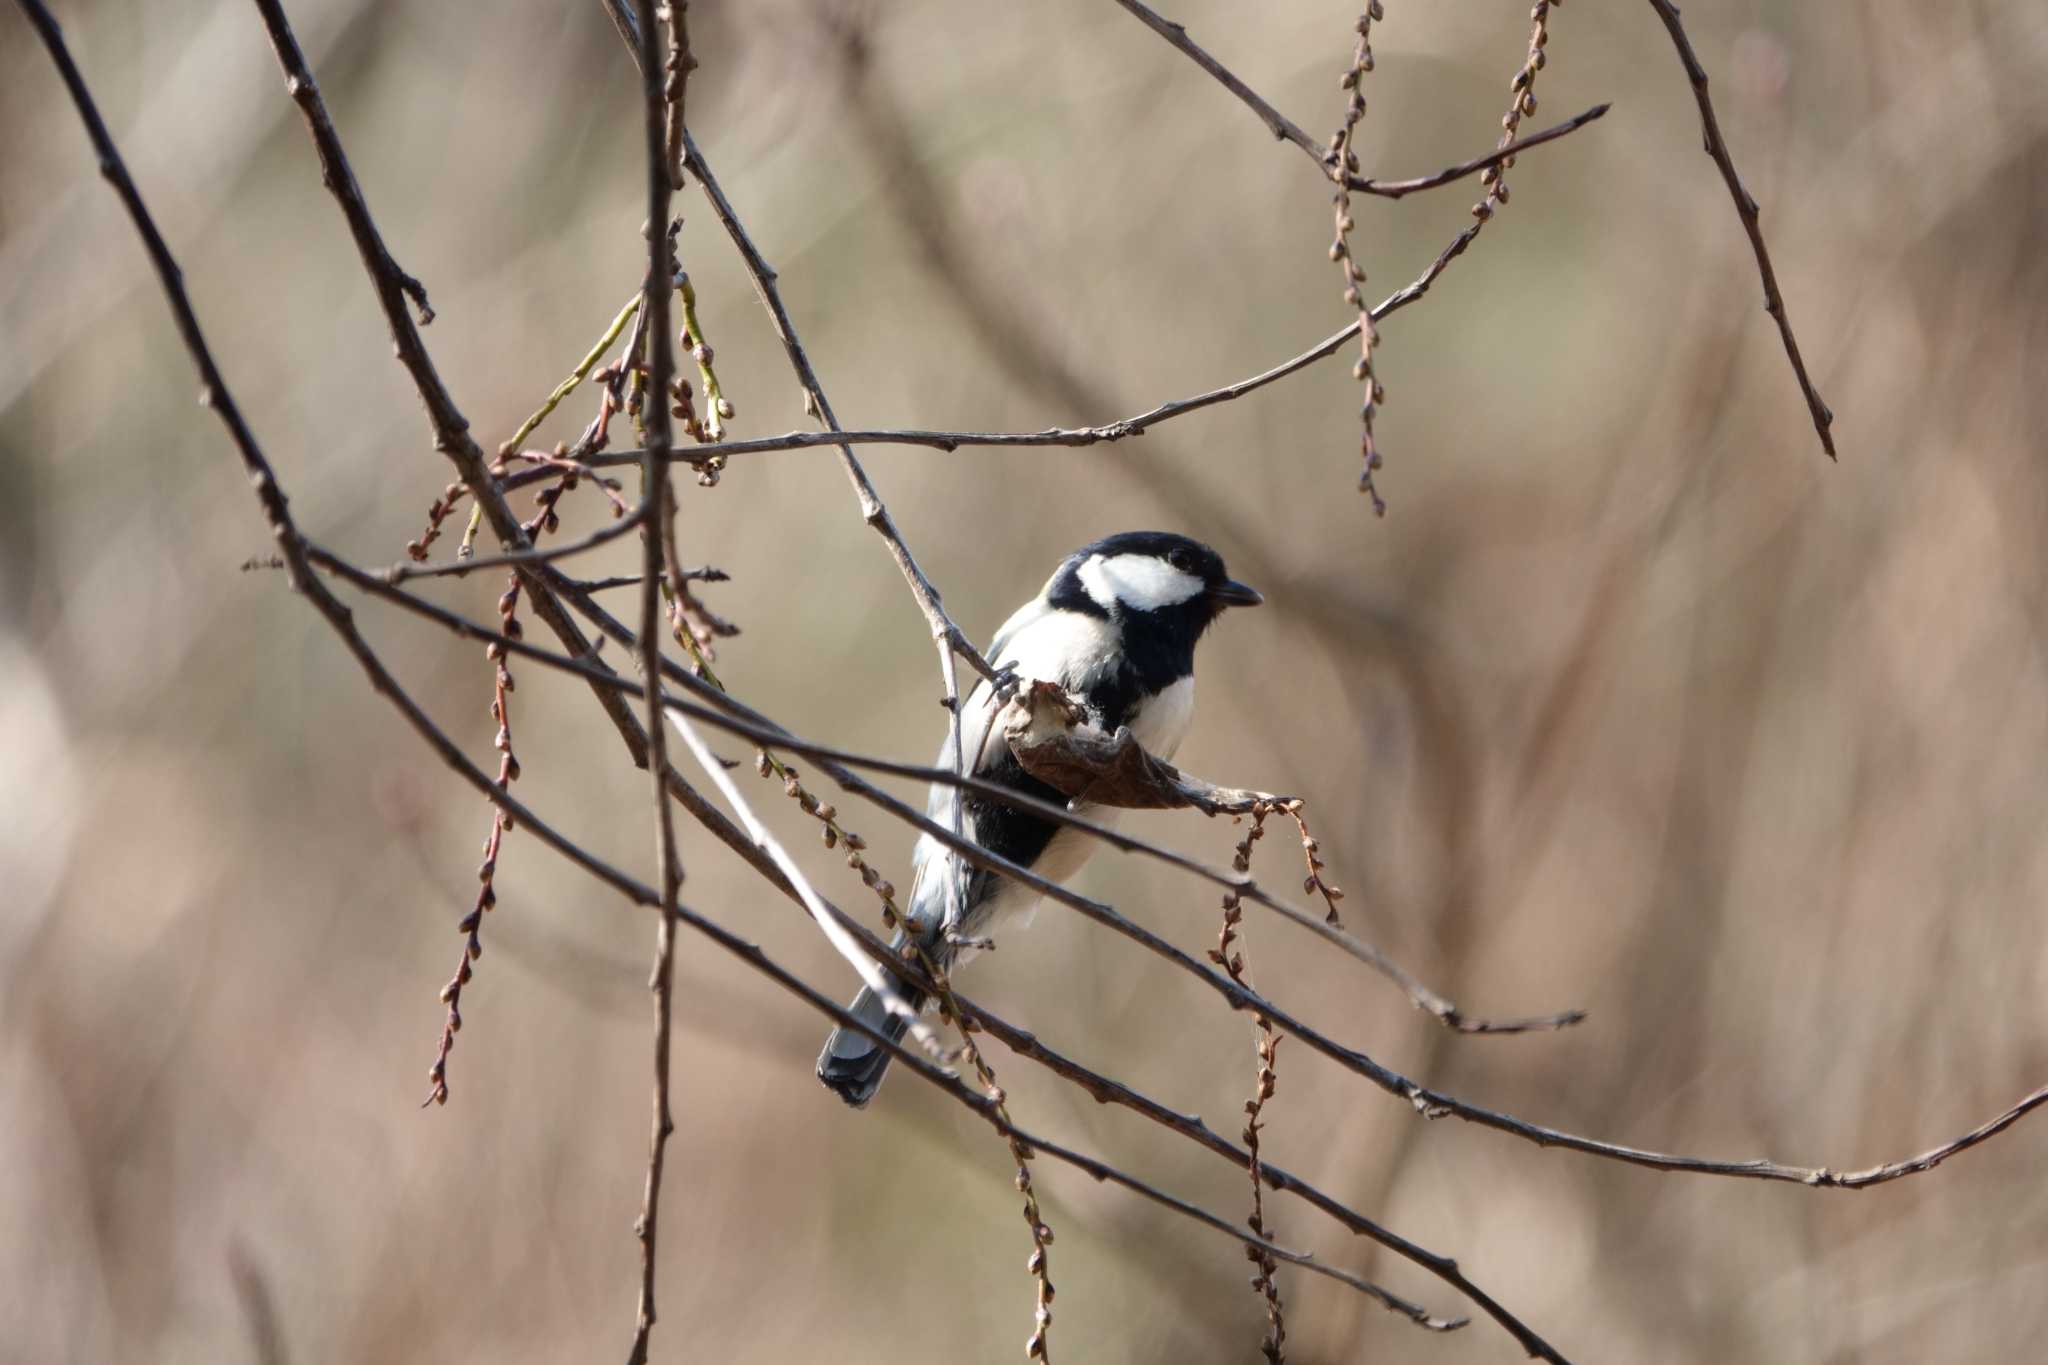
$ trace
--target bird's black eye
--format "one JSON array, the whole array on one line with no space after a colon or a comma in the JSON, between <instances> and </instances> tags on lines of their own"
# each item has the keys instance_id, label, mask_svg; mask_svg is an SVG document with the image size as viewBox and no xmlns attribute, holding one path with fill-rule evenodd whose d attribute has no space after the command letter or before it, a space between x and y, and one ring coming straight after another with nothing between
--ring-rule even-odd
<instances>
[{"instance_id":1,"label":"bird's black eye","mask_svg":"<svg viewBox=\"0 0 2048 1365\"><path fill-rule=\"evenodd\" d=\"M1194 572L1194 567L1193 557L1189 551L1181 548L1176 548L1169 552L1167 559L1169 564L1176 569L1185 572Z\"/></svg>"}]
</instances>

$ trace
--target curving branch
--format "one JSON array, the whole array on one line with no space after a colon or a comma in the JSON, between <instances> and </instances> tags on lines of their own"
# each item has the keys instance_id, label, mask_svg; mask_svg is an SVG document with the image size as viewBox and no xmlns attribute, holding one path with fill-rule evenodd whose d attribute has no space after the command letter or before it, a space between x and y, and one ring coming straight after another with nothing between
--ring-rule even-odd
<instances>
[{"instance_id":1,"label":"curving branch","mask_svg":"<svg viewBox=\"0 0 2048 1365\"><path fill-rule=\"evenodd\" d=\"M1761 229L1759 207L1740 180L1708 94L1708 77L1685 33L1677 6L1668 0L1648 0L1668 32L1692 88L1700 116L1704 149L1717 166L1741 219L1752 248L1764 292L1766 311L1776 323L1784 348L1809 409L1819 439L1830 460L1837 457L1831 431L1833 414L1811 381L1789 319Z\"/></svg>"},{"instance_id":2,"label":"curving branch","mask_svg":"<svg viewBox=\"0 0 2048 1365\"><path fill-rule=\"evenodd\" d=\"M1277 140L1290 142L1311 158L1331 180L1337 179L1328 149L1277 109L1188 36L1185 25L1166 18L1137 0L1116 0L1119 5L1187 57L1253 111ZM1347 190L1397 199L1411 193L1443 186L1493 167L1529 148L1562 137L1603 116L1612 107L1604 102L1565 122L1517 143L1447 167L1433 174L1389 181L1346 174L1342 179Z\"/></svg>"},{"instance_id":3,"label":"curving branch","mask_svg":"<svg viewBox=\"0 0 2048 1365\"><path fill-rule=\"evenodd\" d=\"M1199 1117L1179 1113L1144 1093L1075 1062L965 996L955 995L963 1014L1015 1052L1080 1086L1100 1102L1119 1104L1242 1166L1248 1154L1208 1128ZM1455 1259L1433 1253L1347 1206L1303 1179L1262 1160L1261 1173L1271 1187L1292 1193L1329 1215L1353 1233L1365 1236L1435 1275L1467 1297L1515 1337L1531 1355L1562 1365L1565 1359L1496 1300L1462 1274ZM576 661L502 633L394 587L307 540L306 559L367 594L389 602L444 627L462 639L499 643L509 652L587 679L596 676ZM732 716L669 696L663 702L670 711L740 736L818 758L837 751L755 727ZM919 990L936 986L857 920L819 896L824 911L857 942L864 953ZM640 884L604 863L587 864L572 843L544 835L543 841L633 899ZM801 894L772 861L754 869L809 914ZM638 681L604 674L605 684L628 696L644 698L646 690ZM516 802L510 808L531 825L539 822ZM648 888L642 904L653 905L653 892Z\"/></svg>"},{"instance_id":4,"label":"curving branch","mask_svg":"<svg viewBox=\"0 0 2048 1365\"><path fill-rule=\"evenodd\" d=\"M406 303L418 283L399 268L383 242L303 53L278 0L255 0L286 81L286 88L306 120L322 170L322 180L341 208L390 327L397 356L413 380L435 435L435 447L451 462L506 551L524 552L533 548L508 502L493 482L484 454L435 368ZM533 609L573 657L590 656L592 646L532 564L515 564ZM638 763L645 763L647 735L616 692L593 686L594 694Z\"/></svg>"},{"instance_id":5,"label":"curving branch","mask_svg":"<svg viewBox=\"0 0 2048 1365\"><path fill-rule=\"evenodd\" d=\"M1818 1188L1859 1189L1921 1172L1990 1138L2048 1102L2048 1085L2028 1095L2004 1112L1951 1141L1902 1160L1852 1171L1784 1163L1765 1158L1732 1161L1657 1152L1590 1138L1522 1120L1424 1086L1307 1025L1267 997L1237 985L1103 903L1083 896L961 838L907 803L870 785L825 755L839 751L797 739L728 696L668 664L667 676L713 703L705 707L671 697L665 704L695 720L796 753L808 753L835 782L955 851L973 865L1014 880L1128 938L1202 980L1235 1009L1264 1013L1308 1046L1407 1103L1423 1118L1455 1117L1547 1147L1558 1147L1624 1163L1673 1172L1796 1183ZM972 785L943 769L927 769L881 760L864 760L872 770ZM529 645L515 651L563 670L590 676L582 664ZM602 612L595 620L605 634L630 645L632 633ZM350 581L380 594L407 596L357 569ZM1015 803L1059 819L1059 807L1011 796ZM467 623L465 634L481 640L505 639L482 625ZM610 685L639 696L639 685L617 678Z\"/></svg>"}]
</instances>

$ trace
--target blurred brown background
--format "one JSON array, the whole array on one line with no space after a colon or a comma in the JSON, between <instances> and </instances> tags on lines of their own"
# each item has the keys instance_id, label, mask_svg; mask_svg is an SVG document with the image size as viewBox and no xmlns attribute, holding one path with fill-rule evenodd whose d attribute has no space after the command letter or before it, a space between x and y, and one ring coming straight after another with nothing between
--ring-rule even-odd
<instances>
[{"instance_id":1,"label":"blurred brown background","mask_svg":"<svg viewBox=\"0 0 2048 1365\"><path fill-rule=\"evenodd\" d=\"M1558 12L1535 127L1612 99L1608 118L1521 161L1510 206L1428 298L1383 328L1385 522L1354 495L1356 390L1345 358L1114 448L868 454L871 471L960 622L984 638L1069 547L1118 528L1172 526L1214 542L1272 606L1228 621L1204 651L1202 719L1182 759L1210 777L1308 793L1353 924L1474 1011L1591 1010L1565 1035L1452 1039L1359 967L1252 909L1252 976L1334 1034L1456 1093L1575 1131L1661 1149L1853 1167L1907 1155L1982 1121L2048 1076L2045 811L2048 225L2048 12L2029 4L1733 3L1687 14L1843 451L1821 456L1671 47L1647 5L1610 0ZM427 754L278 577L236 572L267 536L52 70L11 7L0 24L0 1009L0 1358L30 1361L604 1359L630 1335L647 1105L649 924L515 832L442 1110L418 1111L487 811ZM1341 326L1324 186L1212 81L1114 6L699 4L691 125L769 258L846 424L1024 428L1109 419L1261 370ZM1857 1196L1627 1170L1413 1112L1287 1043L1267 1154L1436 1248L1580 1361L2007 1361L2035 1357L2048 1322L2048 1130L2038 1118L1930 1174ZM1029 1326L1028 1248L1001 1143L956 1105L899 1076L868 1113L846 1113L810 1075L825 1020L686 935L656 1359L910 1361L1016 1358ZM598 4L494 8L333 0L294 16L383 229L441 314L427 340L486 447L509 435L639 285L644 194L636 82ZM82 66L178 256L223 365L311 533L373 565L396 560L446 476L249 5L159 0L59 7ZM720 655L734 688L801 732L894 756L926 756L940 725L925 628L826 450L740 460L716 491L684 490L684 554L733 573L709 598L746 628ZM964 983L1012 1019L1233 1134L1254 1066L1249 1023L1155 960L1053 906ZM1262 1317L1235 1246L1048 1164L1059 1359L1152 1362L1252 1358ZM1527 38L1524 6L1388 7L1361 154L1371 172L1414 175L1487 148ZM579 685L516 668L521 795L643 876L652 859L643 783ZM1199 40L1320 137L1336 124L1353 10L1175 3ZM681 246L743 435L804 427L797 390L725 240L693 190ZM1018 1117L1241 1217L1240 1172L997 1051ZM1516 1360L1492 1324L1431 1339L1328 1281L1283 1270L1297 1362ZM854 983L799 915L692 827L686 897L840 995ZM489 756L488 669L479 651L367 606L370 635L473 754ZM1408 280L1467 219L1477 182L1356 212L1375 297ZM1195 951L1214 939L1214 889L1105 854L1081 884ZM1275 1196L1278 1235L1450 1312L1442 1286ZM749 792L848 907L871 906L770 783ZM1220 862L1234 834L1178 815L1132 825ZM840 803L903 883L908 838L856 803ZM489 575L434 590L481 617L499 588ZM1292 854L1270 840L1260 865L1284 887ZM570 532L604 515L586 490Z\"/></svg>"}]
</instances>

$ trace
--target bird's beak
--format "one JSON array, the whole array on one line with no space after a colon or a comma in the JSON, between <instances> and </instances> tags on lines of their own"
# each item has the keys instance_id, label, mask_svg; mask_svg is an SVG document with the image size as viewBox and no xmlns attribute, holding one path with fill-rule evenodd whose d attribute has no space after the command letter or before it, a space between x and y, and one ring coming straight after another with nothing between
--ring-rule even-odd
<instances>
[{"instance_id":1,"label":"bird's beak","mask_svg":"<svg viewBox=\"0 0 2048 1365\"><path fill-rule=\"evenodd\" d=\"M1222 606L1256 606L1262 604L1264 599L1261 593L1253 587L1235 580L1227 580L1209 592L1210 600Z\"/></svg>"}]
</instances>

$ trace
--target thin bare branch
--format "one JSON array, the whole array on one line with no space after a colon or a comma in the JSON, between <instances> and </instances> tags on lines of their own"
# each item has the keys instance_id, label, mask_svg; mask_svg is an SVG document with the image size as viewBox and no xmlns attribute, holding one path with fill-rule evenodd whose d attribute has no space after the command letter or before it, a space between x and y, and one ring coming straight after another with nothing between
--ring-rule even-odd
<instances>
[{"instance_id":1,"label":"thin bare branch","mask_svg":"<svg viewBox=\"0 0 2048 1365\"><path fill-rule=\"evenodd\" d=\"M1684 1172L1794 1182L1817 1188L1862 1188L1918 1173L1990 1138L2048 1102L2048 1085L2032 1093L2002 1114L1951 1141L1906 1160L1846 1173L1767 1161L1721 1162L1653 1153L1590 1140L1498 1115L1421 1087L1305 1027L1264 998L1223 981L1225 995L1235 1007L1262 1012L1316 1050L1411 1102L1426 1118L1452 1114L1548 1146L1559 1146L1632 1164ZM960 996L963 1012L1015 1049L1087 1088L1097 1099L1124 1105L1241 1163L1247 1155L1205 1127L1198 1118L1180 1114L1066 1058ZM1274 1187L1298 1194L1342 1222L1458 1285L1536 1354L1549 1361L1562 1359L1553 1351L1536 1349L1499 1306L1457 1278L1455 1264L1416 1248L1271 1165L1262 1163L1261 1172ZM405 604L418 613L450 624L469 639L500 639L497 633L392 587L309 544L308 558L370 593ZM671 697L665 703L669 710L750 738L760 733L744 721ZM901 975L911 970L827 902L826 908L843 928L865 939L862 949ZM507 648L565 671L584 673L583 665L509 638ZM951 833L890 798L877 803L944 840ZM824 748L772 732L764 740L792 752L819 752ZM568 856L618 888L623 875L600 864L594 869L579 848ZM1029 872L984 855L979 861L1030 885L1035 881ZM644 694L639 683L611 676L606 684L634 696ZM1063 902L1071 896L1050 883L1035 888ZM973 862L975 849L959 850ZM654 904L651 889L641 903ZM1187 959L1198 975L1210 975ZM561 851L557 839L543 839Z\"/></svg>"},{"instance_id":2,"label":"thin bare branch","mask_svg":"<svg viewBox=\"0 0 2048 1365\"><path fill-rule=\"evenodd\" d=\"M1742 183L1724 139L1708 93L1708 75L1696 55L1682 25L1678 7L1669 0L1649 0L1669 34L1693 90L1700 116L1704 149L1718 167L1750 240L1764 292L1766 310L1776 323L1786 353L1799 384L1821 444L1831 460L1837 457L1831 430L1833 414L1812 383L1789 319L1761 229L1759 207Z\"/></svg>"},{"instance_id":3,"label":"thin bare branch","mask_svg":"<svg viewBox=\"0 0 2048 1365\"><path fill-rule=\"evenodd\" d=\"M1414 1005L1457 1033L1489 1035L1554 1030L1582 1022L1586 1013L1575 1009L1537 1016L1501 1018L1474 1016L1417 979L1373 944L1273 896L1250 877L1206 863L1026 794L948 769L882 758L803 739L664 659L664 676L717 702L713 708L671 699L669 704L693 718L753 742L819 761L836 783L860 796L875 790L846 770L853 766L893 776L951 785L985 798L1008 803L1039 818L1080 830L1123 852L1139 854L1186 871L1252 900L1368 965L1401 988ZM412 596L317 545L308 545L313 561L354 585L434 621L467 638L502 643L508 650L636 697L646 695L641 685L608 672L601 673L525 641L503 636L436 605ZM606 635L638 650L637 637L600 611L594 617ZM1215 788L1193 779L1203 789L1252 800L1284 800L1267 794ZM755 868L776 881L772 863L765 869L753 844L744 851L756 852ZM790 883L778 881L780 887L796 898Z\"/></svg>"},{"instance_id":4,"label":"thin bare branch","mask_svg":"<svg viewBox=\"0 0 2048 1365\"><path fill-rule=\"evenodd\" d=\"M1254 112L1276 139L1293 143L1320 166L1324 164L1324 150L1311 135L1284 115L1189 37L1184 25L1168 19L1136 0L1116 0L1124 9L1193 61Z\"/></svg>"},{"instance_id":5,"label":"thin bare branch","mask_svg":"<svg viewBox=\"0 0 2048 1365\"><path fill-rule=\"evenodd\" d=\"M1397 199L1409 194L1446 185L1483 171L1536 146L1561 138L1602 117L1611 110L1611 103L1603 102L1584 111L1570 119L1522 139L1515 143L1453 165L1432 174L1401 180L1349 177L1345 185L1350 191Z\"/></svg>"},{"instance_id":6,"label":"thin bare branch","mask_svg":"<svg viewBox=\"0 0 2048 1365\"><path fill-rule=\"evenodd\" d=\"M1330 1039L1258 993L1242 988L1120 914L1108 904L1084 896L959 837L951 830L903 801L872 786L824 755L824 746L809 745L678 668L667 676L747 721L765 722L765 740L792 752L808 752L832 780L955 851L974 866L1007 877L1130 939L1211 986L1232 1008L1266 1013L1277 1026L1390 1094L1406 1100L1423 1118L1454 1117L1547 1146L1555 1146L1634 1165L1693 1174L1781 1181L1826 1188L1858 1188L1928 1168L1989 1137L2048 1100L2048 1086L1954 1143L1890 1165L1844 1174L1826 1168L1794 1166L1766 1159L1727 1161L1666 1154L1584 1137L1533 1123L1419 1085L1367 1054ZM754 738L764 733L764 726L673 700L668 703L672 718L679 713ZM876 771L917 772L933 781L960 780L943 769L915 769L878 760L871 765ZM632 634L600 610L591 617L606 634L630 643ZM557 666L580 670L573 662L556 657ZM481 638L491 638L481 627L471 627Z\"/></svg>"},{"instance_id":7,"label":"thin bare branch","mask_svg":"<svg viewBox=\"0 0 2048 1365\"><path fill-rule=\"evenodd\" d=\"M1210 406L1242 398L1335 353L1358 334L1359 323L1354 321L1297 355L1253 376L1181 399L1169 400L1132 417L1097 426L1047 429L1028 432L983 432L910 429L804 432L678 448L672 458L694 464L708 459L825 446L886 444L928 447L950 452L963 447L1082 447L1134 437L1161 423ZM1374 307L1369 315L1376 322L1420 299L1477 234L1475 223L1444 248L1421 275ZM622 451L586 457L584 462L596 468L639 461L643 451ZM542 472L513 476L500 482L508 490L547 476Z\"/></svg>"},{"instance_id":8,"label":"thin bare branch","mask_svg":"<svg viewBox=\"0 0 2048 1365\"><path fill-rule=\"evenodd\" d=\"M646 519L646 510L643 506L577 540L546 547L536 547L490 556L478 556L441 564L395 563L381 572L387 582L396 585L415 579L442 577L462 577L480 570L503 567L530 567L571 558L619 538L642 526ZM667 465L655 451L634 452L652 463Z\"/></svg>"},{"instance_id":9,"label":"thin bare branch","mask_svg":"<svg viewBox=\"0 0 2048 1365\"><path fill-rule=\"evenodd\" d=\"M1280 112L1188 36L1185 26L1164 17L1137 0L1117 0L1118 4L1202 68L1255 113L1276 139L1293 143L1330 176L1333 164L1328 148ZM1498 149L1427 175L1403 179L1380 179L1347 174L1343 183L1348 190L1397 199L1411 193L1446 185L1496 165L1523 150L1567 135L1604 115L1611 106L1603 103L1561 124L1530 137L1511 148Z\"/></svg>"},{"instance_id":10,"label":"thin bare branch","mask_svg":"<svg viewBox=\"0 0 2048 1365\"><path fill-rule=\"evenodd\" d=\"M380 302L400 360L414 381L435 432L435 448L448 458L484 513L501 545L514 553L532 548L517 517L492 481L485 457L435 368L405 302L419 286L399 268L382 240L299 44L278 0L255 0L285 77L287 91L298 105L310 131L326 185L339 204ZM591 644L558 601L535 564L516 564L533 609L573 658L591 656ZM638 763L645 761L646 735L617 692L594 687L594 694Z\"/></svg>"},{"instance_id":11,"label":"thin bare branch","mask_svg":"<svg viewBox=\"0 0 2048 1365\"><path fill-rule=\"evenodd\" d=\"M1304 1253L1288 1249L1241 1230L1225 1218L1175 1196L1104 1161L1022 1130L1003 1116L996 1102L916 1052L889 1038L783 968L759 948L684 906L678 908L677 917L772 979L841 1026L866 1036L891 1052L900 1063L982 1117L1005 1138L1013 1138L1030 1149L1075 1167L1099 1182L1115 1184L1278 1259L1348 1285L1427 1330L1446 1332L1467 1326L1465 1317L1443 1319L1363 1278ZM1562 1360L1553 1353L1545 1359Z\"/></svg>"},{"instance_id":12,"label":"thin bare branch","mask_svg":"<svg viewBox=\"0 0 2048 1365\"><path fill-rule=\"evenodd\" d=\"M801 894L805 907L829 943L886 1005L890 1013L905 1020L911 1032L925 1050L937 1057L945 1050L936 1035L921 1019L918 1010L906 1001L893 976L881 970L832 914L784 848L762 824L721 764L689 722L690 718L682 707L671 701L665 704L669 720L717 788L723 794L760 847L769 854Z\"/></svg>"},{"instance_id":13,"label":"thin bare branch","mask_svg":"<svg viewBox=\"0 0 2048 1365\"><path fill-rule=\"evenodd\" d=\"M686 128L683 134L686 167L695 176L719 220L736 246L806 396L806 409L833 432L840 427L777 289L777 276L752 242ZM857 495L863 521L881 537L907 583L935 641L942 642L983 676L995 682L998 673L943 610L940 594L916 562L886 506L849 444L837 444L844 470Z\"/></svg>"},{"instance_id":14,"label":"thin bare branch","mask_svg":"<svg viewBox=\"0 0 2048 1365\"><path fill-rule=\"evenodd\" d=\"M670 317L674 269L668 225L673 182L664 148L669 108L664 98L655 0L639 0L642 35L643 104L646 133L648 214L644 229L648 244L647 269L641 295L646 328L650 396L645 417L647 453L643 463L642 501L637 515L643 542L640 628L641 672L649 680L659 679L665 530L672 522L668 462L662 457L670 445L669 390L674 364ZM645 714L660 896L655 960L650 979L654 1019L651 1125L642 1207L635 1229L641 1252L641 1278L629 1365L645 1365L657 1312L655 1300L660 1200L667 1142L674 1128L669 1097L675 909L683 875L667 792L666 736L658 687L648 688Z\"/></svg>"}]
</instances>

